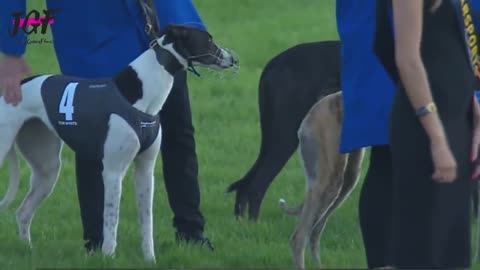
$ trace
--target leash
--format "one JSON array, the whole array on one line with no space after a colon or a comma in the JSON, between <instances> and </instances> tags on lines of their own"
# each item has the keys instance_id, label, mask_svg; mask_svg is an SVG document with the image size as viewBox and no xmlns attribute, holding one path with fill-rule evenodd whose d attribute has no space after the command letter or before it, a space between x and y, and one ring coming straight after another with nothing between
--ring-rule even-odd
<instances>
[{"instance_id":1,"label":"leash","mask_svg":"<svg viewBox=\"0 0 480 270\"><path fill-rule=\"evenodd\" d=\"M154 0L139 0L140 5L143 13L146 24L145 30L150 39L150 43L149 44L150 48L154 48L157 44L157 38L160 34L160 26L154 2ZM187 59L188 66L187 70L193 73L198 77L201 76L195 68L192 63L191 59Z\"/></svg>"},{"instance_id":2,"label":"leash","mask_svg":"<svg viewBox=\"0 0 480 270\"><path fill-rule=\"evenodd\" d=\"M145 30L151 40L154 41L159 34L160 33L160 29L158 17L153 0L139 0L140 6L141 6L144 17L146 24Z\"/></svg>"}]
</instances>

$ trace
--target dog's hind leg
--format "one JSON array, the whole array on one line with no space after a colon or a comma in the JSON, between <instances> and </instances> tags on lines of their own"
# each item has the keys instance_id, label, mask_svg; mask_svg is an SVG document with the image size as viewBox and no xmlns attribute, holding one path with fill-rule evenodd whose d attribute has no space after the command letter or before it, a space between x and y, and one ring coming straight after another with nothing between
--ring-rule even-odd
<instances>
[{"instance_id":1,"label":"dog's hind leg","mask_svg":"<svg viewBox=\"0 0 480 270\"><path fill-rule=\"evenodd\" d=\"M342 173L345 162L345 155L339 155L337 159L323 160L322 156L326 156L324 152L326 150L320 148L321 144L314 138L304 134L300 144L302 160L307 178L307 189L306 196L299 223L291 239L291 245L296 267L302 269L304 268L304 258L306 245L315 223L323 214L327 212L337 197L340 191L342 183ZM323 167L323 162L327 163ZM331 162L335 164L327 164Z\"/></svg>"},{"instance_id":2,"label":"dog's hind leg","mask_svg":"<svg viewBox=\"0 0 480 270\"><path fill-rule=\"evenodd\" d=\"M313 228L310 239L310 243L311 253L315 263L320 267L320 239L322 232L329 217L348 197L351 192L355 187L358 182L361 169L361 166L364 154L364 149L360 149L348 154L347 166L345 171L343 185L341 189L340 193L333 204L322 218L320 218Z\"/></svg>"},{"instance_id":3,"label":"dog's hind leg","mask_svg":"<svg viewBox=\"0 0 480 270\"><path fill-rule=\"evenodd\" d=\"M292 251L298 268L303 268L304 264L304 252L306 245L306 241L311 238L312 231L316 222L324 216L332 206L340 193L343 183L343 175L347 159L347 155L338 153L338 141L341 130L329 127L335 126L337 121L339 122L337 110L341 110L341 104L338 104L338 95L334 95L325 97L314 106L307 115L301 126L299 131L300 145L300 153L302 162L307 180L306 184L307 188L307 192L299 224L291 240Z\"/></svg>"},{"instance_id":4,"label":"dog's hind leg","mask_svg":"<svg viewBox=\"0 0 480 270\"><path fill-rule=\"evenodd\" d=\"M300 154L307 181L306 182L307 189L306 196L299 223L292 237L290 242L293 253L295 264L297 268L304 268L304 257L307 240L309 239L315 222L325 214L334 202L340 192L341 187L343 183L343 172L346 162L346 155L342 155L338 154L338 145L333 144L337 139L339 131L328 129L324 129L323 125L335 120L331 118L331 97L327 97L320 101L310 110L302 124L299 131L300 147Z\"/></svg>"},{"instance_id":5,"label":"dog's hind leg","mask_svg":"<svg viewBox=\"0 0 480 270\"><path fill-rule=\"evenodd\" d=\"M17 135L19 131L22 126L24 119L14 119L10 121L6 115L11 114L11 112L6 110L5 111L0 109L0 132L1 136L0 143L0 168L1 168L5 159L7 155L14 145Z\"/></svg>"},{"instance_id":6,"label":"dog's hind leg","mask_svg":"<svg viewBox=\"0 0 480 270\"><path fill-rule=\"evenodd\" d=\"M117 245L117 234L119 218L119 212L122 189L122 182L128 168L140 148L140 144L136 133L124 119L117 115L113 114L110 118L109 123L109 130L104 145L103 170L102 174L104 183L104 214L103 233L104 239L102 247L102 252L106 255L113 256Z\"/></svg>"},{"instance_id":7,"label":"dog's hind leg","mask_svg":"<svg viewBox=\"0 0 480 270\"><path fill-rule=\"evenodd\" d=\"M25 241L31 245L30 230L30 226L36 210L43 200L49 196L53 190L57 181L59 175L61 164L61 156L62 143L40 120L34 119L26 122L20 131L17 137L17 143L18 147L31 169L30 188L26 196L16 212L16 217L20 239Z\"/></svg>"},{"instance_id":8,"label":"dog's hind leg","mask_svg":"<svg viewBox=\"0 0 480 270\"><path fill-rule=\"evenodd\" d=\"M159 131L158 137L152 145L135 159L135 187L138 213L142 236L142 248L146 260L155 261L153 234L153 205L154 183L154 171L157 157L160 149L161 137L161 131Z\"/></svg>"},{"instance_id":9,"label":"dog's hind leg","mask_svg":"<svg viewBox=\"0 0 480 270\"><path fill-rule=\"evenodd\" d=\"M15 149L15 143L18 132L24 123L30 116L24 109L21 104L15 107L10 105L6 105L0 94L0 167L1 169L5 159L8 155L10 162L10 175L9 186L5 196L0 202L0 208L6 208L14 199L19 186L19 164Z\"/></svg>"},{"instance_id":10,"label":"dog's hind leg","mask_svg":"<svg viewBox=\"0 0 480 270\"><path fill-rule=\"evenodd\" d=\"M289 68L272 66L265 69L259 83L259 106L261 134L261 142L259 154L254 164L244 177L229 186L228 192L236 191L234 211L236 217L242 216L248 205L248 213L250 220L255 221L259 218L261 205L268 188L295 152L299 143L297 133L301 123L310 108L316 101L321 88L312 87L308 83L301 88L296 81L290 77L279 80Z\"/></svg>"}]
</instances>

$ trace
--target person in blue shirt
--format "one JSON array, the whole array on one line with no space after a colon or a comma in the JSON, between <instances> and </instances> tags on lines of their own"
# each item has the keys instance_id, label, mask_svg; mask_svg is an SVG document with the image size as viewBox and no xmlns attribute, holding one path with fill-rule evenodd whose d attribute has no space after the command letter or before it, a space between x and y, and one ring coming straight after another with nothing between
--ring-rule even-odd
<instances>
[{"instance_id":1,"label":"person in blue shirt","mask_svg":"<svg viewBox=\"0 0 480 270\"><path fill-rule=\"evenodd\" d=\"M111 77L147 49L149 44L149 38L145 30L146 23L139 2L135 0L90 0L80 1L46 0L48 10L56 10L54 21L51 27L54 43L54 47L62 74L87 78ZM173 224L176 229L176 240L204 245L213 250L211 243L203 234L205 221L200 209L200 194L198 180L198 168L186 75L184 71L176 76L173 88L160 114L160 120L163 131L163 140L161 150L165 183L170 206L174 214ZM0 60L0 88L6 101L14 105L21 102L20 80L31 73L29 66L24 57L26 46L23 41L27 38L41 37L41 34L27 36L19 30L16 37L11 37L9 33L13 28L12 13L20 12L24 14L29 12L26 8L26 0L19 1L0 1L0 50L4 55ZM102 176L102 160L90 160L76 154L76 173L78 194L83 228L83 236L87 250L91 251L101 247L103 239L103 200L104 194ZM191 0L154 0L160 26L163 27L170 23L190 24L201 29L206 29ZM35 50L33 46L29 49Z\"/></svg>"}]
</instances>

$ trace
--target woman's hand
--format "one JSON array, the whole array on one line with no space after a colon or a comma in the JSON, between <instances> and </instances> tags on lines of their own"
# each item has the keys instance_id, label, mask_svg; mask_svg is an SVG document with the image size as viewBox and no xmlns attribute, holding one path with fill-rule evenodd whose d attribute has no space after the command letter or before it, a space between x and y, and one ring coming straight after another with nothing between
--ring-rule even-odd
<instances>
[{"instance_id":1,"label":"woman's hand","mask_svg":"<svg viewBox=\"0 0 480 270\"><path fill-rule=\"evenodd\" d=\"M455 159L450 148L446 138L445 137L438 139L431 139L431 149L432 159L434 167L434 172L432 177L436 182L443 183L450 183L454 181L457 177L457 164Z\"/></svg>"},{"instance_id":2,"label":"woman's hand","mask_svg":"<svg viewBox=\"0 0 480 270\"><path fill-rule=\"evenodd\" d=\"M480 145L480 107L478 101L478 100L475 95L474 97L473 104L473 135L472 142L471 157L471 161L474 162L474 167L472 175L472 179L477 179L480 175L480 163L478 159L479 158L478 153L479 155Z\"/></svg>"},{"instance_id":3,"label":"woman's hand","mask_svg":"<svg viewBox=\"0 0 480 270\"><path fill-rule=\"evenodd\" d=\"M31 70L25 59L22 57L10 56L6 56L0 59L0 97L2 94L6 102L11 104L16 105L22 100L22 97L20 85L22 79L24 75L31 76Z\"/></svg>"}]
</instances>

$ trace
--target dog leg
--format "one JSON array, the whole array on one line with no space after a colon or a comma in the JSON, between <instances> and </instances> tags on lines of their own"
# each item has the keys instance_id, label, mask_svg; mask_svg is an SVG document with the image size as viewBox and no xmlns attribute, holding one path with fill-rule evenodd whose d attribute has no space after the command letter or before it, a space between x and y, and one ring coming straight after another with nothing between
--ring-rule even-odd
<instances>
[{"instance_id":1,"label":"dog leg","mask_svg":"<svg viewBox=\"0 0 480 270\"><path fill-rule=\"evenodd\" d=\"M123 170L121 171L115 171L117 168L104 165L104 171L102 175L103 177L105 191L104 212L104 223L103 227L104 241L102 247L102 252L106 255L113 256L117 245L117 235L119 215L119 208L121 196L122 188L122 179L124 174Z\"/></svg>"},{"instance_id":2,"label":"dog leg","mask_svg":"<svg viewBox=\"0 0 480 270\"><path fill-rule=\"evenodd\" d=\"M317 147L319 145L303 140L300 144L301 146L301 154L307 178L307 189L306 196L300 218L300 221L291 238L290 242L296 267L300 269L304 269L304 264L305 248L313 227L317 219L316 214L328 209L329 204L325 205L326 201L333 200L337 194L327 192L330 188L331 184L327 182L332 180L332 178L329 171L321 172L318 167L319 166L309 167L312 165L316 165L318 156L306 154L302 150L312 147ZM317 160L315 163L309 161L313 161L314 159Z\"/></svg>"},{"instance_id":3,"label":"dog leg","mask_svg":"<svg viewBox=\"0 0 480 270\"><path fill-rule=\"evenodd\" d=\"M348 161L344 177L343 185L341 189L340 193L333 204L328 210L324 216L314 225L310 239L310 243L311 253L313 257L314 261L316 265L320 266L320 238L326 223L329 217L348 197L351 192L355 187L358 182L361 169L361 164L363 159L364 153L364 149L361 149L348 154Z\"/></svg>"},{"instance_id":4,"label":"dog leg","mask_svg":"<svg viewBox=\"0 0 480 270\"><path fill-rule=\"evenodd\" d=\"M310 237L315 223L325 215L331 207L338 196L343 184L343 174L347 160L347 155L338 153L338 142L340 133L340 129L330 128L338 125L341 120L338 116L338 110L341 110L341 104L338 103L338 95L335 95L326 97L317 103L309 112L302 123L299 131L300 147L300 154L307 181L307 192L299 224L291 240L291 244L294 258L297 268L304 268L304 257L306 242Z\"/></svg>"},{"instance_id":5,"label":"dog leg","mask_svg":"<svg viewBox=\"0 0 480 270\"><path fill-rule=\"evenodd\" d=\"M156 140L144 153L143 153L136 158L135 163L135 186L138 212L142 235L142 248L146 260L155 262L155 258L153 234L153 205L154 183L154 172L156 160L160 149L161 137L161 130Z\"/></svg>"},{"instance_id":6,"label":"dog leg","mask_svg":"<svg viewBox=\"0 0 480 270\"><path fill-rule=\"evenodd\" d=\"M309 239L315 222L325 214L331 206L339 194L343 181L342 173L345 162L345 156L339 156L335 163L337 165L332 169L327 166L320 166L323 164L318 164L319 160L314 156L308 156L308 154L302 153L302 158L304 162L305 169L307 176L307 193L299 223L292 237L291 242L296 268L304 269L304 258L307 239ZM300 144L302 149L314 147L318 150L319 143L312 144L313 141L307 142L304 139ZM317 159L317 164L308 161L313 159ZM311 165L317 168L308 167ZM309 168L314 170L309 172Z\"/></svg>"},{"instance_id":7,"label":"dog leg","mask_svg":"<svg viewBox=\"0 0 480 270\"><path fill-rule=\"evenodd\" d=\"M104 147L104 152L103 163L104 169L102 173L104 184L104 218L103 231L104 239L102 247L102 252L106 255L113 256L117 245L117 235L119 216L119 211L122 188L122 181L130 164L134 158L140 147L139 141L135 132L126 121L117 115L113 114L110 118L109 125L109 129Z\"/></svg>"},{"instance_id":8,"label":"dog leg","mask_svg":"<svg viewBox=\"0 0 480 270\"><path fill-rule=\"evenodd\" d=\"M3 123L0 119L0 129L1 133L0 148L0 168L1 168L6 157L10 150L14 145L16 137L18 132L21 127L22 123Z\"/></svg>"},{"instance_id":9,"label":"dog leg","mask_svg":"<svg viewBox=\"0 0 480 270\"><path fill-rule=\"evenodd\" d=\"M20 239L31 245L30 226L36 210L45 198L47 198L53 191L59 175L61 164L61 156L62 143L43 123L38 120L29 120L21 129L17 137L17 143L18 147L31 169L30 188L26 196L16 212L16 217Z\"/></svg>"},{"instance_id":10,"label":"dog leg","mask_svg":"<svg viewBox=\"0 0 480 270\"><path fill-rule=\"evenodd\" d=\"M333 181L326 186L315 182L311 183L307 192L307 196L300 220L300 222L291 238L290 242L293 253L295 264L297 268L302 269L304 268L304 258L307 241L311 236L311 232L318 217L322 218L323 214L329 210L336 199L338 195L337 191L341 188L338 186L342 183L341 177L333 176L329 178ZM316 263L320 268L320 259L314 257Z\"/></svg>"},{"instance_id":11,"label":"dog leg","mask_svg":"<svg viewBox=\"0 0 480 270\"><path fill-rule=\"evenodd\" d=\"M291 134L284 134L281 130L273 136L262 139L262 144L260 153L254 165L242 180L236 182L229 187L228 191L236 190L235 216L242 217L246 207L248 206L248 211L249 219L253 221L257 220L259 216L262 201L268 188L275 178L291 157L298 145L298 139L295 133Z\"/></svg>"}]
</instances>

